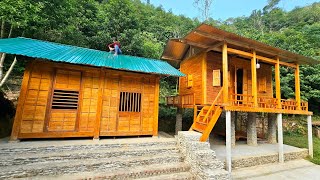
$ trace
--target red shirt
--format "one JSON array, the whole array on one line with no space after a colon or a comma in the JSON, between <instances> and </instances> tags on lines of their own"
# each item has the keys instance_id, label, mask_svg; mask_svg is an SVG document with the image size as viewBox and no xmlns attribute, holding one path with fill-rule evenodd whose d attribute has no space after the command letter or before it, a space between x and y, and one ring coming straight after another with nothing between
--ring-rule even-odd
<instances>
[{"instance_id":1,"label":"red shirt","mask_svg":"<svg viewBox=\"0 0 320 180\"><path fill-rule=\"evenodd\" d=\"M117 46L118 44L119 49L121 47L120 43L117 41L113 43L108 45L108 47L114 48L116 44Z\"/></svg>"}]
</instances>

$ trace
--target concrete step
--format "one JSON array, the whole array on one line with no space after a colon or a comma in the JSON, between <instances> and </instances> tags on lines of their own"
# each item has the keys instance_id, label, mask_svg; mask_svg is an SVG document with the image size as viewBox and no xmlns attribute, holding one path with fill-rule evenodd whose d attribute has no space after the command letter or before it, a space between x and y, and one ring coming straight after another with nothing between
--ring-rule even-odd
<instances>
[{"instance_id":1,"label":"concrete step","mask_svg":"<svg viewBox=\"0 0 320 180\"><path fill-rule=\"evenodd\" d=\"M63 161L74 160L80 160L101 159L112 158L116 157L121 158L126 158L142 156L148 156L162 154L175 154L179 152L178 148L175 146L166 146L168 147L160 146L161 147L154 146L156 147L150 146L152 147L125 148L104 149L92 150L93 149L86 150L64 151L63 152L41 153L29 153L23 154L19 156L0 156L0 167L19 165L25 165L34 163L49 162Z\"/></svg>"},{"instance_id":2,"label":"concrete step","mask_svg":"<svg viewBox=\"0 0 320 180\"><path fill-rule=\"evenodd\" d=\"M178 173L182 177L186 177L185 179L190 178L188 179L192 179L195 177L191 173L187 172L190 170L190 166L185 163L178 163L155 164L144 166L138 166L130 168L125 169L120 169L116 171L110 172L95 172L97 173L89 172L84 172L75 174L59 176L55 176L47 177L41 176L33 178L34 179L66 179L70 180L77 179L120 179L118 180L131 179L173 179L169 176L176 177Z\"/></svg>"},{"instance_id":3,"label":"concrete step","mask_svg":"<svg viewBox=\"0 0 320 180\"><path fill-rule=\"evenodd\" d=\"M161 175L151 177L141 178L138 180L195 180L196 178L192 173L188 172L178 172L180 173L176 173Z\"/></svg>"},{"instance_id":4,"label":"concrete step","mask_svg":"<svg viewBox=\"0 0 320 180\"><path fill-rule=\"evenodd\" d=\"M139 157L123 158L118 158L118 157L102 159L85 160L74 160L50 162L34 163L27 166L23 165L12 166L2 167L0 170L0 179L17 178L29 178L37 176L57 176L65 174L74 174L82 172L115 172L120 169L121 170L139 166L145 166L149 165L156 164L178 163L183 161L183 157L179 153L173 154L162 155L164 154Z\"/></svg>"},{"instance_id":5,"label":"concrete step","mask_svg":"<svg viewBox=\"0 0 320 180\"><path fill-rule=\"evenodd\" d=\"M48 153L68 151L87 150L100 150L102 149L109 150L121 148L140 148L160 147L175 146L177 143L174 138L168 138L162 139L152 138L146 139L142 138L137 140L135 139L129 140L131 139L115 140L116 141L108 140L109 141L103 140L98 142L90 141L80 141L80 143L75 141L61 141L61 143L55 143L51 144L50 141L42 142L44 143L38 142L23 142L12 144L0 145L0 156L9 156L30 153Z\"/></svg>"}]
</instances>

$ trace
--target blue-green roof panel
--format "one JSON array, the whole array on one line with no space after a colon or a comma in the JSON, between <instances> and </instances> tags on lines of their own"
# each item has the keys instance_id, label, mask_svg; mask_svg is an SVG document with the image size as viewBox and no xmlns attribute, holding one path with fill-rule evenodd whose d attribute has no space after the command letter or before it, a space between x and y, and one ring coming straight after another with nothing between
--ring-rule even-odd
<instances>
[{"instance_id":1,"label":"blue-green roof panel","mask_svg":"<svg viewBox=\"0 0 320 180\"><path fill-rule=\"evenodd\" d=\"M122 70L138 72L164 75L177 76L184 76L184 74L179 71L167 63L168 62L152 59L139 57L124 55L119 55L115 56L108 52L74 46L38 40L20 37L16 38L0 39L0 52L4 53L20 55L36 58L46 59L58 62L63 62L75 64L91 65L92 66L103 67Z\"/></svg>"}]
</instances>

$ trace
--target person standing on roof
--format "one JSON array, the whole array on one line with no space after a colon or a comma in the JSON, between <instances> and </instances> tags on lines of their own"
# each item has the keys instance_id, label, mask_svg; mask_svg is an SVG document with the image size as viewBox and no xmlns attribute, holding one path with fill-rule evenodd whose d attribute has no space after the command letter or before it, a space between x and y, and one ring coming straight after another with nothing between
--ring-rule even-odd
<instances>
[{"instance_id":1,"label":"person standing on roof","mask_svg":"<svg viewBox=\"0 0 320 180\"><path fill-rule=\"evenodd\" d=\"M114 55L122 54L122 52L120 48L121 48L120 42L117 40L118 39L114 37L113 39L113 43L109 44L108 47L111 53L112 52L114 51Z\"/></svg>"}]
</instances>

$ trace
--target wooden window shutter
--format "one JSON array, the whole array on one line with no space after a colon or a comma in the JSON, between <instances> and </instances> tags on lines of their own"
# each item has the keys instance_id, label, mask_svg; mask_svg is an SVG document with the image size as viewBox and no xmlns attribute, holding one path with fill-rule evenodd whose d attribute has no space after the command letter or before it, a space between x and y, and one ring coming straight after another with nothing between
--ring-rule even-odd
<instances>
[{"instance_id":1,"label":"wooden window shutter","mask_svg":"<svg viewBox=\"0 0 320 180\"><path fill-rule=\"evenodd\" d=\"M258 81L258 91L261 92L266 92L267 87L266 76L262 76Z\"/></svg>"},{"instance_id":2,"label":"wooden window shutter","mask_svg":"<svg viewBox=\"0 0 320 180\"><path fill-rule=\"evenodd\" d=\"M213 70L213 86L221 86L221 74L220 69L216 70Z\"/></svg>"},{"instance_id":3,"label":"wooden window shutter","mask_svg":"<svg viewBox=\"0 0 320 180\"><path fill-rule=\"evenodd\" d=\"M191 88L193 85L193 76L191 75L187 75L187 88Z\"/></svg>"},{"instance_id":4,"label":"wooden window shutter","mask_svg":"<svg viewBox=\"0 0 320 180\"><path fill-rule=\"evenodd\" d=\"M79 91L61 90L59 90L55 89L53 93L52 108L53 109L76 109L78 108L79 92Z\"/></svg>"}]
</instances>

